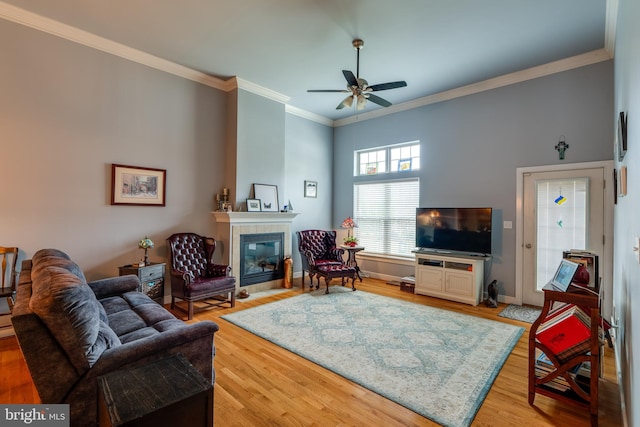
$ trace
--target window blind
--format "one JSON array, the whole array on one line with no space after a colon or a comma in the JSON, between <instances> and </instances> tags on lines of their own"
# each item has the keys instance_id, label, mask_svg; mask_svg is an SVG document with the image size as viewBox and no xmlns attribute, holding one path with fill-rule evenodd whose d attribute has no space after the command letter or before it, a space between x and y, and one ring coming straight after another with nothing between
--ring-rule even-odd
<instances>
[{"instance_id":1,"label":"window blind","mask_svg":"<svg viewBox=\"0 0 640 427\"><path fill-rule=\"evenodd\" d=\"M358 183L354 184L354 219L358 226L354 231L360 245L365 247L367 252L387 255L404 256L412 256L411 252L415 247L415 218L419 200L419 179Z\"/></svg>"}]
</instances>

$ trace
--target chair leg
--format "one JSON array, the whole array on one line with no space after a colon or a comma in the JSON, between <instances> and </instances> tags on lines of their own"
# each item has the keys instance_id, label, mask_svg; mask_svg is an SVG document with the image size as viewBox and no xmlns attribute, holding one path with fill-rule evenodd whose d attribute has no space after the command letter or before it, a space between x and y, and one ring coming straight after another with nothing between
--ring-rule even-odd
<instances>
[{"instance_id":1,"label":"chair leg","mask_svg":"<svg viewBox=\"0 0 640 427\"><path fill-rule=\"evenodd\" d=\"M194 305L193 301L189 301L188 304L188 320L192 320L194 312Z\"/></svg>"},{"instance_id":2,"label":"chair leg","mask_svg":"<svg viewBox=\"0 0 640 427\"><path fill-rule=\"evenodd\" d=\"M329 284L331 279L327 276L325 278L326 286L326 290L325 294L329 294ZM318 278L318 284L319 282L319 276Z\"/></svg>"},{"instance_id":3,"label":"chair leg","mask_svg":"<svg viewBox=\"0 0 640 427\"><path fill-rule=\"evenodd\" d=\"M173 295L171 298L171 309L175 309L175 298Z\"/></svg>"},{"instance_id":4,"label":"chair leg","mask_svg":"<svg viewBox=\"0 0 640 427\"><path fill-rule=\"evenodd\" d=\"M235 289L234 290L230 292L231 299L230 300L231 308L235 307L236 294Z\"/></svg>"}]
</instances>

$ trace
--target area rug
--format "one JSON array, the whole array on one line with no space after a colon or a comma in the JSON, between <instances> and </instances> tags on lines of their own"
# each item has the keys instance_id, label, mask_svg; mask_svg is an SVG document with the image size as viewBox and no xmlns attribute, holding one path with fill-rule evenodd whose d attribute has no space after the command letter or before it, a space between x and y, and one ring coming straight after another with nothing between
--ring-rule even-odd
<instances>
[{"instance_id":1,"label":"area rug","mask_svg":"<svg viewBox=\"0 0 640 427\"><path fill-rule=\"evenodd\" d=\"M540 308L510 304L501 311L498 315L499 316L511 319L529 323L533 323L537 319L541 313L541 309Z\"/></svg>"},{"instance_id":2,"label":"area rug","mask_svg":"<svg viewBox=\"0 0 640 427\"><path fill-rule=\"evenodd\" d=\"M408 302L348 288L332 287L329 295L322 289L222 316L226 320L320 365L414 411L442 425L456 427L470 424L509 354L524 331L521 327Z\"/></svg>"}]
</instances>

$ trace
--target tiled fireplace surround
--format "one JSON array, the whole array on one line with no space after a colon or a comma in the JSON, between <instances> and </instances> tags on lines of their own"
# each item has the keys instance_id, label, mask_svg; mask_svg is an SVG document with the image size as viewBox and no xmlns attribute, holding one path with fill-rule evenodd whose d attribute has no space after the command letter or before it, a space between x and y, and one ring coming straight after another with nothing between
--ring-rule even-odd
<instances>
[{"instance_id":1,"label":"tiled fireplace surround","mask_svg":"<svg viewBox=\"0 0 640 427\"><path fill-rule=\"evenodd\" d=\"M232 266L232 274L237 277L236 292L240 290L239 276L240 268L240 235L274 233L284 233L284 256L292 256L292 222L298 213L252 212L212 212L216 223L216 239L218 243L216 253L222 249L222 257L219 261ZM284 281L280 279L241 287L250 293L282 287Z\"/></svg>"}]
</instances>

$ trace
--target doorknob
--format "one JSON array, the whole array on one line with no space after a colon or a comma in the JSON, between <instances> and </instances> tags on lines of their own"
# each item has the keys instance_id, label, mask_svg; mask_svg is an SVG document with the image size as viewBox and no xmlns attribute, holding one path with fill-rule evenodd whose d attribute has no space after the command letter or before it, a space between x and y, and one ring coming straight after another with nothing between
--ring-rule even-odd
<instances>
[{"instance_id":1,"label":"doorknob","mask_svg":"<svg viewBox=\"0 0 640 427\"><path fill-rule=\"evenodd\" d=\"M532 247L533 246L529 243L524 246L528 249L531 249Z\"/></svg>"}]
</instances>

